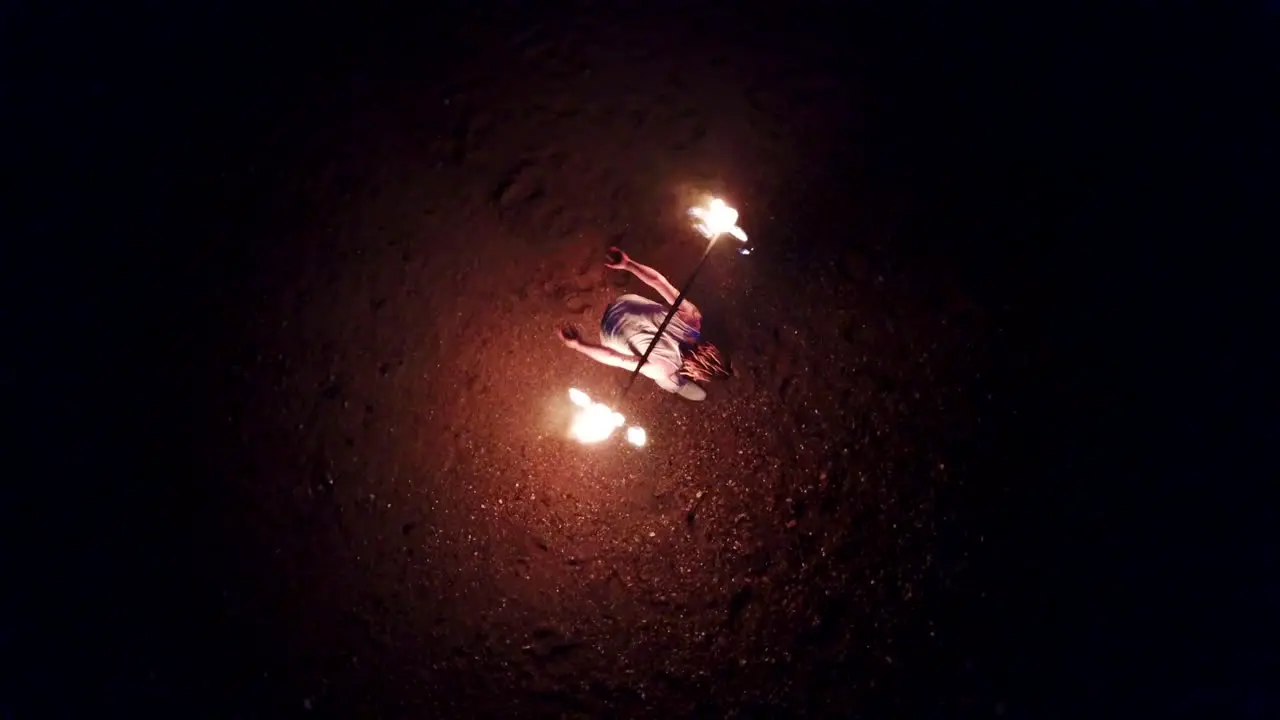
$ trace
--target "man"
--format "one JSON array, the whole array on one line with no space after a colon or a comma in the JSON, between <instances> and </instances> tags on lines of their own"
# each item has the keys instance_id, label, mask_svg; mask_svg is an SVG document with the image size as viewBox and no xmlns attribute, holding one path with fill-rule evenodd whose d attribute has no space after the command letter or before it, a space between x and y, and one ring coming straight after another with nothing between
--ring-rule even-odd
<instances>
[{"instance_id":1,"label":"man","mask_svg":"<svg viewBox=\"0 0 1280 720\"><path fill-rule=\"evenodd\" d=\"M599 362L633 372L656 335L658 328L679 292L662 274L652 268L634 261L618 248L610 248L605 264L607 268L630 272L655 290L666 301L666 305L632 294L624 294L605 309L601 322L601 341L599 345L585 342L576 327L568 326L558 331L557 336L566 345ZM703 401L707 392L696 383L733 375L729 363L715 346L701 339L701 313L689 300L684 299L641 370L641 374L651 379L663 389L693 401Z\"/></svg>"}]
</instances>

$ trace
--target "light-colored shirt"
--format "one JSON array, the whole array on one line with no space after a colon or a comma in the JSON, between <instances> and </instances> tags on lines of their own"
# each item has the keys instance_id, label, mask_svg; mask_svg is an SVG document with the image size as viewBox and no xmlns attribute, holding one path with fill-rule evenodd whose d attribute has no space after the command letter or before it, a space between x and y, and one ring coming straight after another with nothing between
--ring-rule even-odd
<instances>
[{"instance_id":1,"label":"light-colored shirt","mask_svg":"<svg viewBox=\"0 0 1280 720\"><path fill-rule=\"evenodd\" d=\"M601 344L625 355L643 356L656 335L657 330L670 309L662 304L634 294L627 294L621 296L604 311L601 323ZM689 381L678 373L683 363L682 348L694 345L699 337L699 330L684 321L677 313L670 321L648 359L647 365L659 360L659 366L671 370L664 380L655 380L664 390L676 392Z\"/></svg>"}]
</instances>

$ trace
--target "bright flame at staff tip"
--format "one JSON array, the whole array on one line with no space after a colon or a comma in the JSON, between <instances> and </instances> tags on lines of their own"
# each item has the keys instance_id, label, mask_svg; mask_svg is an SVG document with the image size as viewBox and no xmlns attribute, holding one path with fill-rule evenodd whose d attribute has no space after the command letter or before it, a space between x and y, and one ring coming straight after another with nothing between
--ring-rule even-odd
<instances>
[{"instance_id":1,"label":"bright flame at staff tip","mask_svg":"<svg viewBox=\"0 0 1280 720\"><path fill-rule=\"evenodd\" d=\"M631 444L637 447L643 447L647 441L647 434L643 428L636 426L630 426L626 432L626 438Z\"/></svg>"},{"instance_id":2,"label":"bright flame at staff tip","mask_svg":"<svg viewBox=\"0 0 1280 720\"><path fill-rule=\"evenodd\" d=\"M696 220L695 227L699 232L709 239L714 239L722 234L730 234L742 242L746 242L748 237L744 230L736 225L739 215L737 210L727 205L722 199L712 197L705 206L691 208L688 213Z\"/></svg>"},{"instance_id":3,"label":"bright flame at staff tip","mask_svg":"<svg viewBox=\"0 0 1280 720\"><path fill-rule=\"evenodd\" d=\"M587 444L598 443L610 437L616 429L624 424L625 418L619 413L615 412L603 404L592 401L585 393L575 388L570 388L569 393L571 401L581 409L575 417L570 429L570 434L580 442ZM628 435L629 441L631 435L629 430Z\"/></svg>"}]
</instances>

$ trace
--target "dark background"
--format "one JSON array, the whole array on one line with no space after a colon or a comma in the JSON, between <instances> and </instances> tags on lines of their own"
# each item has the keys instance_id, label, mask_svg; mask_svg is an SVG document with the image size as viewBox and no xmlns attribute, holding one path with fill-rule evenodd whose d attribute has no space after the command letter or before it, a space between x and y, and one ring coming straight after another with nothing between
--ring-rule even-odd
<instances>
[{"instance_id":1,"label":"dark background","mask_svg":"<svg viewBox=\"0 0 1280 720\"><path fill-rule=\"evenodd\" d=\"M520 3L446 4L411 14L367 2L358 8L4 6L5 88L13 210L4 252L7 335L4 381L12 412L7 586L19 602L6 616L6 710L27 717L111 709L246 718L312 711L385 716L484 712L644 714L677 707L710 712L1031 717L1094 711L1255 717L1274 712L1274 507L1263 499L1276 474L1263 449L1276 436L1266 332L1274 323L1263 212L1274 194L1275 13L1259 6L1232 16L1179 4L1084 13L1048 8L968 13L937 7L749 10L658 3L525 8ZM902 676L868 666L853 648L762 676L815 675L812 692L749 700L733 682L676 686L659 705L616 689L584 705L573 675L533 703L503 677L474 686L446 673L409 684L399 675L430 642L394 644L371 670L307 663L322 648L341 653L345 630L299 637L278 623L315 601L291 579L224 569L288 545L287 525L255 532L254 492L227 481L236 454L212 426L219 412L271 405L268 390L237 391L214 369L262 341L250 327L262 293L287 285L292 255L307 256L294 218L317 212L290 188L327 152L406 154L416 139L449 134L455 118L431 110L437 97L463 97L484 82L532 83L509 48L527 27L612 29L638 48L672 35L674 26L708 29L705 44L679 34L663 51L738 67L780 98L801 97L788 182L766 183L770 209L788 213L790 237L834 237L851 205L883 239L846 241L878 271L955 285L979 310L986 377L971 382L997 397L963 500L959 534L991 538L964 573L965 601L943 622L962 649L918 657L923 670ZM781 241L794 268L817 266L842 251L840 239ZM338 174L327 197L341 197L368 176ZM760 231L761 246L785 233L781 224ZM766 224L743 209L748 231ZM641 676L661 667L660 646ZM229 610L227 591L250 600ZM328 690L304 690L320 674Z\"/></svg>"}]
</instances>

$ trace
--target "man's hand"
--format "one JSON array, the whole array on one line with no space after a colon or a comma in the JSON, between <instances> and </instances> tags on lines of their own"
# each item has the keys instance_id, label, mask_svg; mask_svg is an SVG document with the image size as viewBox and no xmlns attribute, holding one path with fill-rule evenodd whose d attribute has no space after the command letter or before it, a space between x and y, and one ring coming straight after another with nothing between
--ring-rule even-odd
<instances>
[{"instance_id":1,"label":"man's hand","mask_svg":"<svg viewBox=\"0 0 1280 720\"><path fill-rule=\"evenodd\" d=\"M626 270L632 261L625 252L616 247L610 247L606 254L605 266L611 269L622 270Z\"/></svg>"},{"instance_id":2,"label":"man's hand","mask_svg":"<svg viewBox=\"0 0 1280 720\"><path fill-rule=\"evenodd\" d=\"M580 342L580 332L575 326L562 326L556 333L556 337L565 345L572 348L576 348Z\"/></svg>"}]
</instances>

